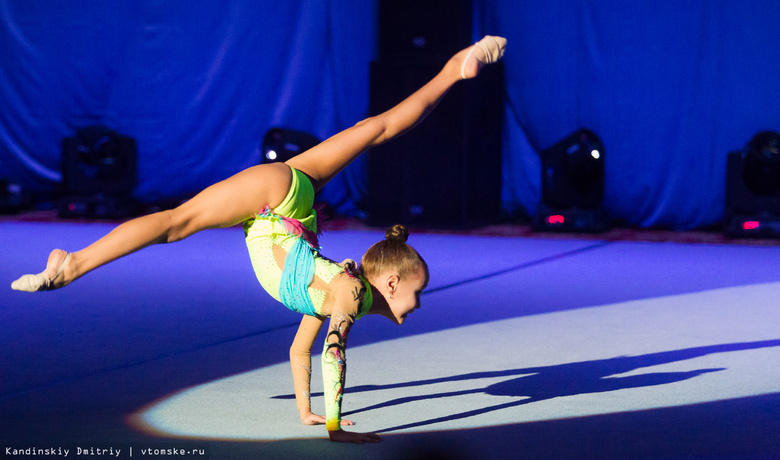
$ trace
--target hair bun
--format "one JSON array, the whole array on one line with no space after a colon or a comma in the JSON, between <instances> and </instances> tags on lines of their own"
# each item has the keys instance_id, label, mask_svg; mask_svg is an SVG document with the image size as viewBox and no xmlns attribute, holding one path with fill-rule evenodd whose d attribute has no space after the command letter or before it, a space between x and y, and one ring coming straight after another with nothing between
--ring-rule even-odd
<instances>
[{"instance_id":1,"label":"hair bun","mask_svg":"<svg viewBox=\"0 0 780 460\"><path fill-rule=\"evenodd\" d=\"M385 231L385 237L389 242L398 243L406 243L408 238L409 234L407 227L401 224L397 224Z\"/></svg>"}]
</instances>

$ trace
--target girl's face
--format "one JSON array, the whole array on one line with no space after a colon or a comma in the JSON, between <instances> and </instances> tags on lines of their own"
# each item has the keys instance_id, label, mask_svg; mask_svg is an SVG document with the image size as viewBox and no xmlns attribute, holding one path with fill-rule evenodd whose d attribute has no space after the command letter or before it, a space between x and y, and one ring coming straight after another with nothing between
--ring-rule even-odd
<instances>
[{"instance_id":1,"label":"girl's face","mask_svg":"<svg viewBox=\"0 0 780 460\"><path fill-rule=\"evenodd\" d=\"M384 295L396 321L399 325L403 323L408 315L416 309L420 307L420 295L426 286L428 281L424 270L421 268L414 274L401 279L396 275L390 275L387 284L387 291Z\"/></svg>"}]
</instances>

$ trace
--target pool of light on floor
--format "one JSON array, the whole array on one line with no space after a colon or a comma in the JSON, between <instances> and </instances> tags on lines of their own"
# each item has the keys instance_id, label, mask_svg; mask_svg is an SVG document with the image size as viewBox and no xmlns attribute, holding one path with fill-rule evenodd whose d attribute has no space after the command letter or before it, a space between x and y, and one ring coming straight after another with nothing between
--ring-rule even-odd
<instances>
[{"instance_id":1,"label":"pool of light on floor","mask_svg":"<svg viewBox=\"0 0 780 460\"><path fill-rule=\"evenodd\" d=\"M353 430L387 433L463 429L688 405L771 393L780 391L780 367L766 365L780 360L780 310L776 306L780 282L714 290L498 321L419 335L349 349L348 389L343 402L344 417L358 422ZM325 428L300 425L293 396L289 363L262 368L190 388L152 404L130 417L134 426L143 431L177 437L234 440L266 440L323 437ZM323 413L319 361L315 355L312 383L312 405L315 412Z\"/></svg>"}]
</instances>

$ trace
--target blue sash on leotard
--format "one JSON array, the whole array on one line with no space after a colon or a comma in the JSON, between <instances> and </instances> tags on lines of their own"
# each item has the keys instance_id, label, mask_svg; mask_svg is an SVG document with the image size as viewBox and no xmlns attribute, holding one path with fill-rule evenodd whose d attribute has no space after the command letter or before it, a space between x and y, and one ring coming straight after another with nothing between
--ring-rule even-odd
<instances>
[{"instance_id":1,"label":"blue sash on leotard","mask_svg":"<svg viewBox=\"0 0 780 460\"><path fill-rule=\"evenodd\" d=\"M299 237L295 244L287 254L281 278L279 290L280 299L284 305L294 311L311 316L318 316L308 292L308 287L313 280L315 265L312 248L304 239Z\"/></svg>"}]
</instances>

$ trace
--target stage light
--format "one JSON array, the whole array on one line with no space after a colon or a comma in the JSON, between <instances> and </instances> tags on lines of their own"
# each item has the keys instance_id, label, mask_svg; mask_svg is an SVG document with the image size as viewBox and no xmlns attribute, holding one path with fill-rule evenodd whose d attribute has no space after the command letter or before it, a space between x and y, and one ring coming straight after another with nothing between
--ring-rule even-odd
<instances>
[{"instance_id":1,"label":"stage light","mask_svg":"<svg viewBox=\"0 0 780 460\"><path fill-rule=\"evenodd\" d=\"M14 181L5 179L0 179L0 214L11 214L20 212L33 206L33 199L31 195L26 192L22 185Z\"/></svg>"},{"instance_id":2,"label":"stage light","mask_svg":"<svg viewBox=\"0 0 780 460\"><path fill-rule=\"evenodd\" d=\"M745 230L756 230L760 228L760 222L756 221L747 221L743 223L742 228Z\"/></svg>"},{"instance_id":3,"label":"stage light","mask_svg":"<svg viewBox=\"0 0 780 460\"><path fill-rule=\"evenodd\" d=\"M725 232L731 236L742 237L780 237L780 134L770 131L763 131L756 134L745 146L742 151L732 152L728 155L727 166L725 221Z\"/></svg>"},{"instance_id":4,"label":"stage light","mask_svg":"<svg viewBox=\"0 0 780 460\"><path fill-rule=\"evenodd\" d=\"M542 167L542 198L533 221L534 227L539 230L547 230L589 232L599 232L608 229L607 217L602 207L604 180L604 147L600 139L590 130L582 129L573 133L541 153Z\"/></svg>"},{"instance_id":5,"label":"stage light","mask_svg":"<svg viewBox=\"0 0 780 460\"><path fill-rule=\"evenodd\" d=\"M319 139L308 133L277 127L268 130L262 142L260 163L284 162L301 153L319 144Z\"/></svg>"},{"instance_id":6,"label":"stage light","mask_svg":"<svg viewBox=\"0 0 780 460\"><path fill-rule=\"evenodd\" d=\"M780 135L772 132L761 132L750 141L743 153L743 166L742 177L747 187L756 195L766 196L774 194L780 187Z\"/></svg>"},{"instance_id":7,"label":"stage light","mask_svg":"<svg viewBox=\"0 0 780 460\"><path fill-rule=\"evenodd\" d=\"M564 224L565 220L564 216L560 215L552 215L547 217L547 222L550 224Z\"/></svg>"},{"instance_id":8,"label":"stage light","mask_svg":"<svg viewBox=\"0 0 780 460\"><path fill-rule=\"evenodd\" d=\"M137 206L132 197L137 178L137 153L135 140L103 126L88 126L78 130L75 136L64 139L62 149L62 189L64 197L59 208L59 215L65 217L99 217L118 218L130 216L136 212Z\"/></svg>"}]
</instances>

